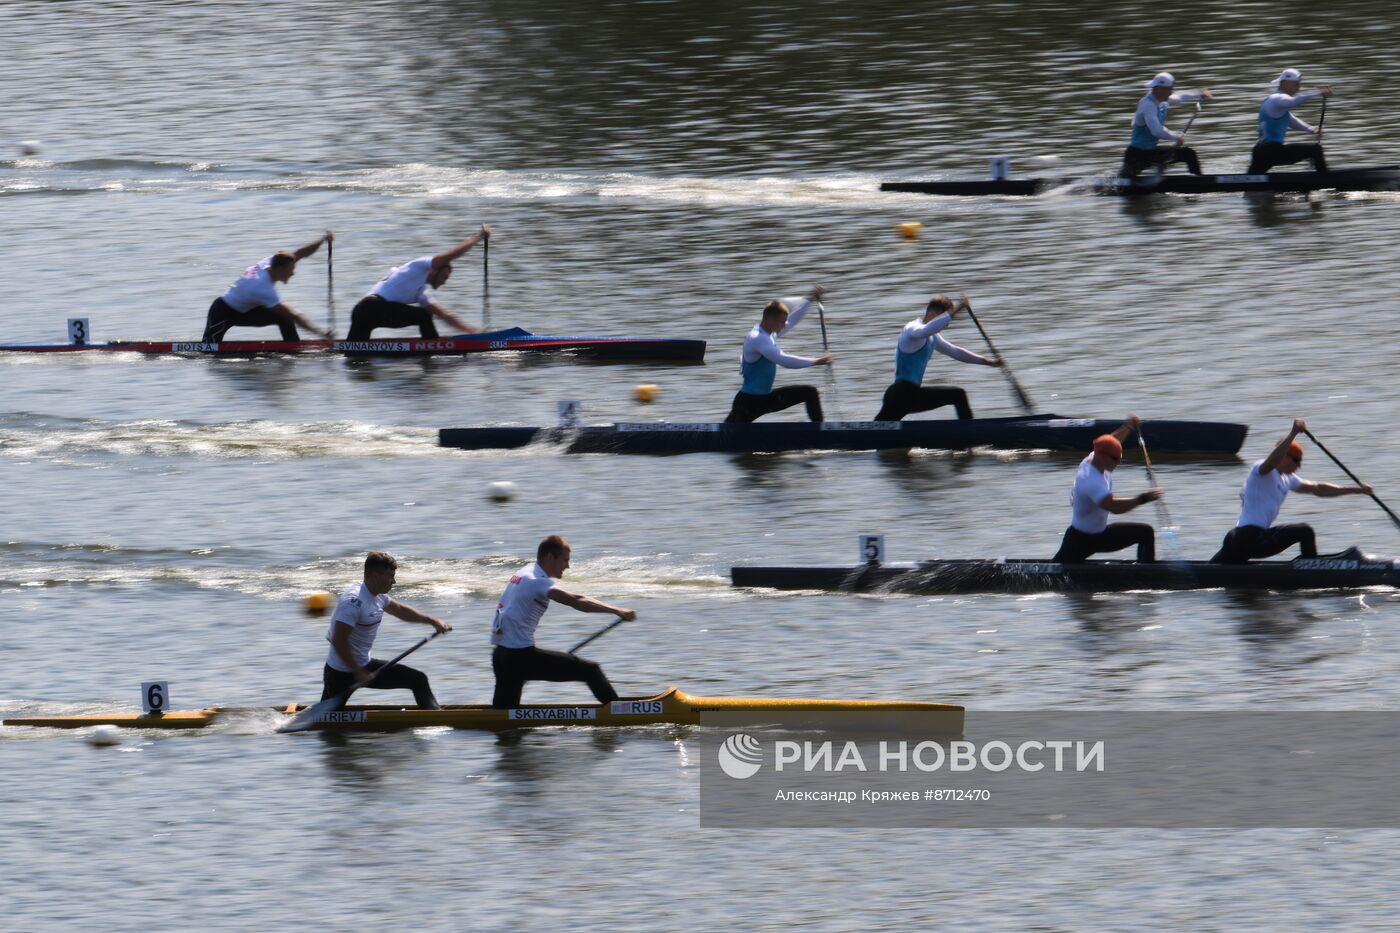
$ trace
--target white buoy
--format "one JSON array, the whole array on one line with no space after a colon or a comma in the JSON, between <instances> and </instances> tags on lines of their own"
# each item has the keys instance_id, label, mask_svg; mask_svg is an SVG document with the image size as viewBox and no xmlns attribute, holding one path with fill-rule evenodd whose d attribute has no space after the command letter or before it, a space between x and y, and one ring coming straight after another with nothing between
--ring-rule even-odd
<instances>
[{"instance_id":1,"label":"white buoy","mask_svg":"<svg viewBox=\"0 0 1400 933\"><path fill-rule=\"evenodd\" d=\"M90 743L96 747L109 747L121 744L120 732L116 726L109 724L102 724L95 727L89 738Z\"/></svg>"},{"instance_id":2,"label":"white buoy","mask_svg":"<svg viewBox=\"0 0 1400 933\"><path fill-rule=\"evenodd\" d=\"M22 157L32 157L40 154L42 147L39 141L35 140L25 140L18 143L19 153Z\"/></svg>"},{"instance_id":3,"label":"white buoy","mask_svg":"<svg viewBox=\"0 0 1400 933\"><path fill-rule=\"evenodd\" d=\"M515 496L515 483L508 481L498 481L491 483L488 489L488 497L495 502L508 502Z\"/></svg>"}]
</instances>

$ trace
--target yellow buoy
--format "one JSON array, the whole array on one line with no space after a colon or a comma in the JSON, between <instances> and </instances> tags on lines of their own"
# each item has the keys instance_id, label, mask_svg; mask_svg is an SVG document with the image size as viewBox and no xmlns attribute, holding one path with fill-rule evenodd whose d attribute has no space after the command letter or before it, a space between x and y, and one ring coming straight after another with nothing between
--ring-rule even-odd
<instances>
[{"instance_id":1,"label":"yellow buoy","mask_svg":"<svg viewBox=\"0 0 1400 933\"><path fill-rule=\"evenodd\" d=\"M634 389L634 397L636 401L643 403L649 403L655 400L659 391L658 386L651 384L639 384Z\"/></svg>"},{"instance_id":2,"label":"yellow buoy","mask_svg":"<svg viewBox=\"0 0 1400 933\"><path fill-rule=\"evenodd\" d=\"M331 593L324 591L316 591L307 595L304 603L307 614L313 616L322 616L334 606L335 600Z\"/></svg>"},{"instance_id":3,"label":"yellow buoy","mask_svg":"<svg viewBox=\"0 0 1400 933\"><path fill-rule=\"evenodd\" d=\"M898 225L899 232L904 238L911 239L915 239L919 237L922 226L920 222L905 222Z\"/></svg>"}]
</instances>

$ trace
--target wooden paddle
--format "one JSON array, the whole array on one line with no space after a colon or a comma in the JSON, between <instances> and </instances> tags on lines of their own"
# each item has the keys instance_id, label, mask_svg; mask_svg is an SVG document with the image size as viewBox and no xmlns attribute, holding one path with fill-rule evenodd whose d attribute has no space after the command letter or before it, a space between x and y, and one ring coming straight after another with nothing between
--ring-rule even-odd
<instances>
[{"instance_id":1,"label":"wooden paddle","mask_svg":"<svg viewBox=\"0 0 1400 933\"><path fill-rule=\"evenodd\" d=\"M1023 409L1028 413L1033 413L1034 405L1026 391L1013 374L1005 358L998 350L976 316L972 308L966 292L962 296L962 305L967 311L993 355L1000 359L1002 364L1001 368L1011 384Z\"/></svg>"},{"instance_id":2,"label":"wooden paddle","mask_svg":"<svg viewBox=\"0 0 1400 933\"><path fill-rule=\"evenodd\" d=\"M352 685L337 695L323 700L297 714L292 721L278 727L277 732L286 733L301 731L311 727L327 714L341 709L356 690L363 686L367 687L385 671L392 667L406 657L443 633L435 631L399 654L371 674L365 683Z\"/></svg>"},{"instance_id":3,"label":"wooden paddle","mask_svg":"<svg viewBox=\"0 0 1400 933\"><path fill-rule=\"evenodd\" d=\"M1176 531L1177 526L1172 521L1167 507L1162 498L1155 500L1164 538L1166 539L1173 563L1186 563ZM1137 429L1138 441L1141 450L1150 487L1159 488L1140 424Z\"/></svg>"},{"instance_id":4,"label":"wooden paddle","mask_svg":"<svg viewBox=\"0 0 1400 933\"><path fill-rule=\"evenodd\" d=\"M1364 485L1361 480L1344 465L1310 430L1304 429L1304 432L1311 441L1341 468L1354 483L1359 486ZM1370 496L1387 514L1395 525L1400 529L1400 517L1381 501L1372 491Z\"/></svg>"},{"instance_id":5,"label":"wooden paddle","mask_svg":"<svg viewBox=\"0 0 1400 933\"><path fill-rule=\"evenodd\" d=\"M569 650L568 654L575 654L584 647L593 641L620 625L626 620L619 618L617 620L597 631L577 644Z\"/></svg>"}]
</instances>

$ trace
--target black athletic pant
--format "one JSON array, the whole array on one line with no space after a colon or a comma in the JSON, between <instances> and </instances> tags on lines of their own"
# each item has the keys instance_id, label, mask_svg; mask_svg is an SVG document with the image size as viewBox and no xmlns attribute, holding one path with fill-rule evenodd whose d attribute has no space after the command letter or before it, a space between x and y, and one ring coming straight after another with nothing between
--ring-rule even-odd
<instances>
[{"instance_id":1,"label":"black athletic pant","mask_svg":"<svg viewBox=\"0 0 1400 933\"><path fill-rule=\"evenodd\" d=\"M1320 144L1291 144L1268 142L1258 142L1252 150L1250 164L1247 170L1247 174L1267 174L1274 166L1294 164L1306 160L1311 160L1316 171L1324 173L1327 169L1323 148Z\"/></svg>"},{"instance_id":2,"label":"black athletic pant","mask_svg":"<svg viewBox=\"0 0 1400 933\"><path fill-rule=\"evenodd\" d=\"M1211 562L1232 564L1245 563L1252 559L1262 559L1277 555L1295 544L1300 545L1300 557L1317 557L1317 551L1314 531L1308 524L1287 524L1267 528L1249 525L1235 527L1225 535L1220 550L1211 558Z\"/></svg>"},{"instance_id":3,"label":"black athletic pant","mask_svg":"<svg viewBox=\"0 0 1400 933\"><path fill-rule=\"evenodd\" d=\"M577 681L586 683L599 703L609 703L619 698L599 665L571 654L532 647L515 649L498 646L493 651L492 666L495 677L495 687L492 704L495 708L510 708L520 706L523 685L528 681L572 682Z\"/></svg>"},{"instance_id":4,"label":"black athletic pant","mask_svg":"<svg viewBox=\"0 0 1400 933\"><path fill-rule=\"evenodd\" d=\"M431 310L427 307L387 301L376 294L364 298L353 308L347 340L356 341L369 339L375 328L401 328L417 326L423 339L433 339L439 337Z\"/></svg>"},{"instance_id":5,"label":"black athletic pant","mask_svg":"<svg viewBox=\"0 0 1400 933\"><path fill-rule=\"evenodd\" d=\"M1103 533L1089 534L1070 526L1065 532L1060 549L1053 557L1053 561L1065 563L1081 563L1093 554L1118 551L1133 545L1137 545L1137 560L1141 562L1155 562L1155 539L1153 526L1143 523L1122 522L1109 524Z\"/></svg>"},{"instance_id":6,"label":"black athletic pant","mask_svg":"<svg viewBox=\"0 0 1400 933\"><path fill-rule=\"evenodd\" d=\"M277 316L269 307L257 307L244 312L237 312L220 297L213 302L209 309L202 341L210 343L222 342L226 338L228 330L233 327L263 327L276 325L280 328L282 341L293 342L301 339L294 322Z\"/></svg>"},{"instance_id":7,"label":"black athletic pant","mask_svg":"<svg viewBox=\"0 0 1400 933\"><path fill-rule=\"evenodd\" d=\"M1164 146L1149 150L1141 149L1130 146L1124 150L1123 162L1120 172L1120 177L1135 178L1146 168L1165 170L1166 165L1178 162L1184 162L1189 172L1195 176L1203 173L1196 153L1192 148L1185 146Z\"/></svg>"},{"instance_id":8,"label":"black athletic pant","mask_svg":"<svg viewBox=\"0 0 1400 933\"><path fill-rule=\"evenodd\" d=\"M959 419L969 419L973 417L966 393L962 388L946 386L920 386L906 380L897 380L884 393L882 406L874 421L898 421L909 414L933 410L948 405L955 406Z\"/></svg>"},{"instance_id":9,"label":"black athletic pant","mask_svg":"<svg viewBox=\"0 0 1400 933\"><path fill-rule=\"evenodd\" d=\"M799 404L805 403L809 420L813 422L823 422L823 413L818 390L811 385L792 385L777 389L766 395L756 395L739 391L734 398L731 410L725 419L726 423L750 423L765 414L781 411Z\"/></svg>"},{"instance_id":10,"label":"black athletic pant","mask_svg":"<svg viewBox=\"0 0 1400 933\"><path fill-rule=\"evenodd\" d=\"M422 672L399 663L374 679L367 689L405 689L413 691L415 704L420 708L435 709L441 708L430 687L428 677ZM356 678L354 672L342 672L326 664L323 670L323 700L338 695L355 684ZM384 667L389 662L379 659L373 659L364 667L372 673Z\"/></svg>"}]
</instances>

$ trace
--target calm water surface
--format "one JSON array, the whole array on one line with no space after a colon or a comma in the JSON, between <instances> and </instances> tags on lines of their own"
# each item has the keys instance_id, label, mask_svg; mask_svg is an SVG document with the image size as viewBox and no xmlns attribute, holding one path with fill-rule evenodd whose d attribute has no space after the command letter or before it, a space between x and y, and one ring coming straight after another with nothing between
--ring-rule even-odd
<instances>
[{"instance_id":1,"label":"calm water surface","mask_svg":"<svg viewBox=\"0 0 1400 933\"><path fill-rule=\"evenodd\" d=\"M1136 593L1098 597L868 597L734 592L726 583L731 564L852 561L858 533L884 532L891 558L1050 555L1065 525L1073 456L926 453L893 464L865 454L568 459L549 449L467 455L434 446L438 427L552 421L557 399L582 400L589 421L722 418L737 383L737 347L765 299L825 283L834 373L813 375L833 416L870 418L889 379L894 335L934 291L966 292L1040 407L1068 416L1202 418L1249 423L1242 459L1157 465L1187 555L1206 558L1236 518L1241 475L1299 415L1386 498L1400 487L1392 340L1400 196L1161 198L1131 205L1081 196L951 201L878 193L881 178L979 176L1002 153L1020 174L1091 174L1114 167L1143 81L1162 68L1217 95L1191 132L1208 170L1243 170L1264 85L1285 65L1335 86L1326 121L1330 157L1339 167L1400 161L1400 134L1389 114L1398 16L1386 3L1332 3L1323 17L1262 4L762 4L716 9L681 3L310 3L276 12L256 3L1 4L0 236L11 281L0 342L61 342L67 317L89 317L97 339L198 337L208 303L251 261L337 230L333 295L323 254L303 262L283 296L310 317L338 321L390 266L439 250L492 221L489 295L474 251L439 294L470 320L544 332L698 336L711 342L705 367L604 366L497 359L345 361L0 358L0 462L10 493L0 545L0 586L8 600L0 713L131 708L142 679L169 679L177 706L268 705L317 695L324 625L298 612L305 591L348 584L370 546L401 556L399 596L458 626L418 656L445 701L489 699L488 618L505 579L550 531L572 539L576 587L641 615L589 648L623 691L904 698L956 701L975 709L1289 707L1356 709L1399 707L1395 594ZM252 714L198 735L129 735L118 749L93 749L78 735L0 729L6 924L18 929L297 929L389 923L431 929L1384 929L1393 924L1395 832L732 832L700 829L693 733L674 728L601 735L557 729L512 739L432 730L389 736L283 738ZM1318 526L1322 548L1397 552L1396 529L1368 500L1294 498L1286 516ZM979 415L1017 411L1001 374L938 359L930 378L964 384ZM541 640L565 647L600 623L556 608ZM814 321L784 339L790 352L820 352ZM574 686L532 685L530 699L579 701ZM1117 474L1120 491L1147 486L1132 455ZM391 622L379 637L388 652L420 633ZM1311 450L1304 476L1346 481ZM500 479L521 492L501 506L483 496ZM976 331L960 319L949 338L980 349ZM654 405L632 401L636 383L660 386Z\"/></svg>"}]
</instances>

